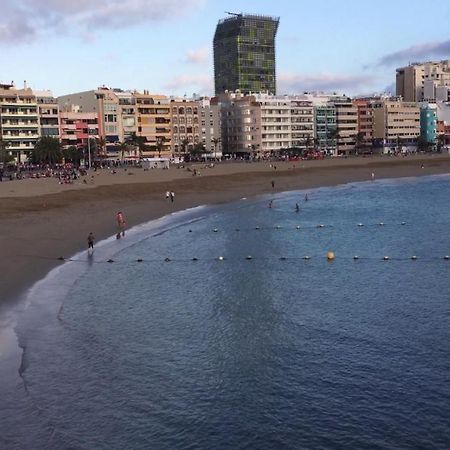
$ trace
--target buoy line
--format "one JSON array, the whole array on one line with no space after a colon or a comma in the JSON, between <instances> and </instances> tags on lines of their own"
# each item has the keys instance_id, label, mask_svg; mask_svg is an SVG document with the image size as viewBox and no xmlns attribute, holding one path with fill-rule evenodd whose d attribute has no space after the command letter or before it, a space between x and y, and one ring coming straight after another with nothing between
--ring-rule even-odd
<instances>
[{"instance_id":1,"label":"buoy line","mask_svg":"<svg viewBox=\"0 0 450 450\"><path fill-rule=\"evenodd\" d=\"M190 258L178 258L169 256L158 258L145 258L139 257L135 259L116 259L110 258L103 260L95 260L91 257L88 259L64 258L63 256L55 257L51 257L35 255L27 255L25 256L41 259L78 263L101 264L161 263L194 262L201 261L205 262L218 261L222 262L227 261L236 261L243 260L252 261L250 260L263 261L277 260L284 261L297 261L324 260L330 262L341 260L346 261L350 260L355 261L386 262L390 261L397 262L411 261L432 262L445 260L450 262L450 255L423 257L414 254L403 257L385 255L379 256L364 256L358 255L338 257L332 250L322 255L315 255L307 254L295 256L281 255L275 255L272 257L265 257L247 254L239 257L228 257L223 255L202 258L197 256Z\"/></svg>"},{"instance_id":2,"label":"buoy line","mask_svg":"<svg viewBox=\"0 0 450 450\"><path fill-rule=\"evenodd\" d=\"M277 224L270 226L255 225L255 226L248 228L239 228L227 229L221 228L217 226L212 228L210 232L217 233L228 231L233 231L237 232L248 231L260 231L283 230L287 231L298 230L311 230L327 228L349 227L351 225L346 223L341 223L336 225L330 224L319 223L314 225L303 225L299 224L286 226L281 224ZM380 222L376 223L368 223L370 224L358 223L353 225L359 228L381 227L398 226L404 226L407 224L406 222L394 223L389 224L384 222ZM192 229L188 229L189 234L194 232ZM202 231L198 231L198 233L204 233L203 229Z\"/></svg>"}]
</instances>

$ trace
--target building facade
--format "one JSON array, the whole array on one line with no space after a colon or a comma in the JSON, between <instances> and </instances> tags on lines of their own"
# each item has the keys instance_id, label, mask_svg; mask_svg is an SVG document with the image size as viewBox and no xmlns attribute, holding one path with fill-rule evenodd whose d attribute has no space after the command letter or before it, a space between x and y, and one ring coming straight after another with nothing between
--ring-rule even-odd
<instances>
[{"instance_id":1,"label":"building facade","mask_svg":"<svg viewBox=\"0 0 450 450\"><path fill-rule=\"evenodd\" d=\"M144 138L146 143L142 156L147 157L172 157L172 143L171 138L172 134L171 121L171 111L170 100L167 96L150 94L147 90L142 93L134 92L134 97L136 98L137 120L137 136Z\"/></svg>"},{"instance_id":2,"label":"building facade","mask_svg":"<svg viewBox=\"0 0 450 450\"><path fill-rule=\"evenodd\" d=\"M380 140L384 147L388 147L392 148L404 145L416 145L417 139L420 135L420 109L417 103L413 102L405 102L398 98L396 99L386 99L373 102L373 131L374 139Z\"/></svg>"},{"instance_id":3,"label":"building facade","mask_svg":"<svg viewBox=\"0 0 450 450\"><path fill-rule=\"evenodd\" d=\"M356 99L352 101L354 105L357 109L357 132L359 136L359 141L356 146L362 149L368 147L372 145L373 137L373 123L372 104L372 100L368 99Z\"/></svg>"},{"instance_id":4,"label":"building facade","mask_svg":"<svg viewBox=\"0 0 450 450\"><path fill-rule=\"evenodd\" d=\"M358 131L358 109L349 98L342 98L342 99L334 101L334 105L336 110L336 127L337 133L336 137L337 145L337 155L347 155L355 151L356 143L356 138Z\"/></svg>"},{"instance_id":5,"label":"building facade","mask_svg":"<svg viewBox=\"0 0 450 450\"><path fill-rule=\"evenodd\" d=\"M60 136L62 147L77 147L80 151L85 152L90 149L91 144L94 140L98 140L100 137L99 117L98 113L88 112L81 112L75 107L70 111L60 112Z\"/></svg>"},{"instance_id":6,"label":"building facade","mask_svg":"<svg viewBox=\"0 0 450 450\"><path fill-rule=\"evenodd\" d=\"M449 97L450 79L450 60L445 60L441 61L433 61L422 63L414 63L408 66L396 69L396 95L402 97L404 101L411 102L419 102L426 101L433 102L441 100L446 102Z\"/></svg>"},{"instance_id":7,"label":"building facade","mask_svg":"<svg viewBox=\"0 0 450 450\"><path fill-rule=\"evenodd\" d=\"M40 137L39 130L38 107L36 97L30 88L16 89L13 84L0 84L0 140L6 143L6 148L12 155L17 163L21 163L28 159L35 144Z\"/></svg>"},{"instance_id":8,"label":"building facade","mask_svg":"<svg viewBox=\"0 0 450 450\"><path fill-rule=\"evenodd\" d=\"M314 106L314 115L315 137L318 149L323 151L329 155L337 155L336 146L336 138L337 134L336 121L336 108L332 102L325 103Z\"/></svg>"},{"instance_id":9,"label":"building facade","mask_svg":"<svg viewBox=\"0 0 450 450\"><path fill-rule=\"evenodd\" d=\"M313 146L314 140L314 118L312 102L305 99L300 96L273 96L266 94L256 94L255 101L260 107L261 124L260 128L261 140L261 145L260 152L265 154L291 148L304 149Z\"/></svg>"},{"instance_id":10,"label":"building facade","mask_svg":"<svg viewBox=\"0 0 450 450\"><path fill-rule=\"evenodd\" d=\"M206 153L208 153L214 158L219 158L223 155L222 146L222 142L221 131L222 127L221 122L221 107L218 97L212 98L204 98L199 100L200 116L200 120L201 140L205 148Z\"/></svg>"},{"instance_id":11,"label":"building facade","mask_svg":"<svg viewBox=\"0 0 450 450\"><path fill-rule=\"evenodd\" d=\"M424 141L433 145L436 141L437 133L437 127L436 108L432 105L425 103L420 106L420 134Z\"/></svg>"},{"instance_id":12,"label":"building facade","mask_svg":"<svg viewBox=\"0 0 450 450\"><path fill-rule=\"evenodd\" d=\"M188 101L185 99L172 99L170 103L171 117L171 151L174 156L182 156L187 154L196 146L202 142L201 137L199 103L195 101Z\"/></svg>"},{"instance_id":13,"label":"building facade","mask_svg":"<svg viewBox=\"0 0 450 450\"><path fill-rule=\"evenodd\" d=\"M53 95L51 91L34 91L38 108L39 133L41 137L51 137L56 139L60 139L59 131L60 133L59 122L59 107L56 99Z\"/></svg>"},{"instance_id":14,"label":"building facade","mask_svg":"<svg viewBox=\"0 0 450 450\"><path fill-rule=\"evenodd\" d=\"M227 91L232 92L239 90L244 93L263 92L276 93L276 74L275 39L279 23L279 18L254 15L234 14L230 17L222 20L217 25L213 41L215 89L216 96Z\"/></svg>"}]
</instances>

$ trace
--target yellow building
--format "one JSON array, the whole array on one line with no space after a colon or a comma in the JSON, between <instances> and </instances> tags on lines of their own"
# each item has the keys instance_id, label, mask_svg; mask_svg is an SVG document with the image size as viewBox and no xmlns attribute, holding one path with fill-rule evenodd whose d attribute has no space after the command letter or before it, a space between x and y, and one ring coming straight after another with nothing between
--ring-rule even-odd
<instances>
[{"instance_id":1,"label":"yellow building","mask_svg":"<svg viewBox=\"0 0 450 450\"><path fill-rule=\"evenodd\" d=\"M417 139L420 135L420 109L417 103L413 102L406 102L399 99L384 100L373 102L373 135L374 139L383 140L384 146L395 146L400 143L406 145L411 144L415 144Z\"/></svg>"},{"instance_id":2,"label":"yellow building","mask_svg":"<svg viewBox=\"0 0 450 450\"><path fill-rule=\"evenodd\" d=\"M137 118L137 136L145 138L146 142L146 149L141 156L146 157L171 157L172 153L171 148L172 144L171 137L172 133L171 126L171 110L170 99L163 95L158 95L150 94L147 90L142 93L134 92L134 96L136 100Z\"/></svg>"}]
</instances>

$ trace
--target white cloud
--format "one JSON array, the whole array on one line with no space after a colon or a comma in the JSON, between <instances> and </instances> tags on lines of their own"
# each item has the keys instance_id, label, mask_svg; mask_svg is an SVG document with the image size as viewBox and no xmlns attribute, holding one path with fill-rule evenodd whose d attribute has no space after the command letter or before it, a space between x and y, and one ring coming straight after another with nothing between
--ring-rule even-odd
<instances>
[{"instance_id":1,"label":"white cloud","mask_svg":"<svg viewBox=\"0 0 450 450\"><path fill-rule=\"evenodd\" d=\"M211 95L213 91L213 78L207 75L186 74L174 77L173 79L167 82L164 86L167 90L174 91L180 94L182 90L183 91L194 92L201 94L207 95Z\"/></svg>"},{"instance_id":2,"label":"white cloud","mask_svg":"<svg viewBox=\"0 0 450 450\"><path fill-rule=\"evenodd\" d=\"M345 75L323 74L305 76L303 75L288 73L284 73L277 77L278 86L277 91L282 94L289 93L299 93L313 91L338 92L353 93L360 90L369 89L373 84L374 80L372 76L362 75Z\"/></svg>"},{"instance_id":3,"label":"white cloud","mask_svg":"<svg viewBox=\"0 0 450 450\"><path fill-rule=\"evenodd\" d=\"M201 48L193 50L188 50L186 55L185 62L192 64L201 65L202 65L209 62L211 58L211 49L206 46Z\"/></svg>"},{"instance_id":4,"label":"white cloud","mask_svg":"<svg viewBox=\"0 0 450 450\"><path fill-rule=\"evenodd\" d=\"M167 21L191 12L204 5L207 0L67 0L0 0L0 42L17 43L27 41L46 32L65 31L69 30L76 33L91 33L99 29L132 27L143 23Z\"/></svg>"}]
</instances>

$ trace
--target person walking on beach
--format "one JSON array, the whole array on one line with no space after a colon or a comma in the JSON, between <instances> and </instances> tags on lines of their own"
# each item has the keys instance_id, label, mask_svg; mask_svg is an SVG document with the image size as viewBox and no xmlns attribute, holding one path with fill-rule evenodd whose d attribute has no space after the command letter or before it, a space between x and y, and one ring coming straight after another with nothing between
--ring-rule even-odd
<instances>
[{"instance_id":1,"label":"person walking on beach","mask_svg":"<svg viewBox=\"0 0 450 450\"><path fill-rule=\"evenodd\" d=\"M93 251L94 249L94 242L95 238L92 232L90 232L87 238L88 246L88 251L92 249Z\"/></svg>"},{"instance_id":2,"label":"person walking on beach","mask_svg":"<svg viewBox=\"0 0 450 450\"><path fill-rule=\"evenodd\" d=\"M300 207L299 207L298 203L296 203L295 208L296 213L298 213L300 211Z\"/></svg>"},{"instance_id":3,"label":"person walking on beach","mask_svg":"<svg viewBox=\"0 0 450 450\"><path fill-rule=\"evenodd\" d=\"M165 196L166 200L169 201L170 196L170 192L168 191L166 191Z\"/></svg>"},{"instance_id":4,"label":"person walking on beach","mask_svg":"<svg viewBox=\"0 0 450 450\"><path fill-rule=\"evenodd\" d=\"M373 171L371 174L371 177L372 181L375 179L375 175Z\"/></svg>"},{"instance_id":5,"label":"person walking on beach","mask_svg":"<svg viewBox=\"0 0 450 450\"><path fill-rule=\"evenodd\" d=\"M272 190L274 188L275 184L274 180L272 180L271 182Z\"/></svg>"},{"instance_id":6,"label":"person walking on beach","mask_svg":"<svg viewBox=\"0 0 450 450\"><path fill-rule=\"evenodd\" d=\"M304 200L307 201L308 201L308 195L306 192L305 195Z\"/></svg>"},{"instance_id":7,"label":"person walking on beach","mask_svg":"<svg viewBox=\"0 0 450 450\"><path fill-rule=\"evenodd\" d=\"M122 212L120 211L116 214L117 228L118 231L116 237L118 239L125 236L125 228L126 224L124 216Z\"/></svg>"},{"instance_id":8,"label":"person walking on beach","mask_svg":"<svg viewBox=\"0 0 450 450\"><path fill-rule=\"evenodd\" d=\"M172 204L174 201L175 193L172 191L170 193L170 197Z\"/></svg>"}]
</instances>

